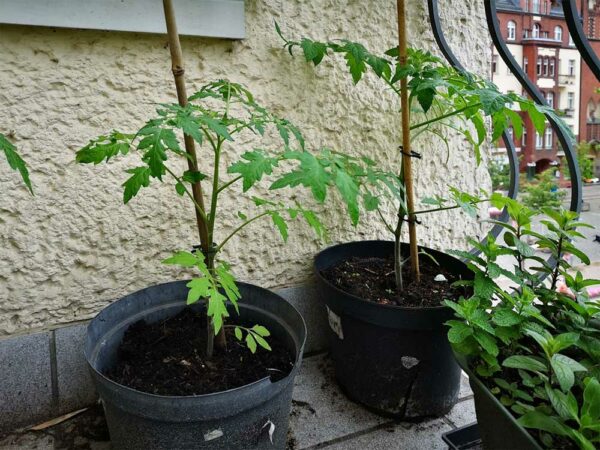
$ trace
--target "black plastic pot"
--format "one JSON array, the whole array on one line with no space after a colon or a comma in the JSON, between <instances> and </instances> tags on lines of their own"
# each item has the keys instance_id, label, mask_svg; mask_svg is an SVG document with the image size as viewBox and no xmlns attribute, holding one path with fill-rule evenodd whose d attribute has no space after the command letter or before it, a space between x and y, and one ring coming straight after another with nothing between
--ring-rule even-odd
<instances>
[{"instance_id":1,"label":"black plastic pot","mask_svg":"<svg viewBox=\"0 0 600 450\"><path fill-rule=\"evenodd\" d=\"M453 317L452 309L443 306L435 307L413 308L376 304L342 291L331 284L321 275L321 271L351 257L390 257L393 253L394 242L382 241L362 241L333 246L319 253L315 259L315 269L318 288L326 304L330 327L328 333L331 353L338 382L349 398L380 414L401 418L418 418L428 416L440 416L448 412L457 401L460 382L460 371L446 337L447 329L444 323ZM431 249L424 249L444 267L462 278L472 278L472 274L462 262L453 257ZM408 246L403 243L403 254L408 254Z\"/></svg>"},{"instance_id":2,"label":"black plastic pot","mask_svg":"<svg viewBox=\"0 0 600 450\"><path fill-rule=\"evenodd\" d=\"M518 424L513 416L478 378L470 369L466 360L463 356L456 354L456 358L463 370L467 373L474 397L478 426L485 450L504 450L508 449L523 450L542 450L542 448L525 428Z\"/></svg>"},{"instance_id":3,"label":"black plastic pot","mask_svg":"<svg viewBox=\"0 0 600 450\"><path fill-rule=\"evenodd\" d=\"M306 335L306 328L302 317L295 308L279 296L267 290L244 283L237 283L243 299L239 303L241 318L265 326L296 353L295 367L287 377L277 382L272 382L267 378L239 388L213 394L194 396L161 396L141 392L113 382L102 374L105 369L113 365L119 344L126 329L133 323L141 319L154 322L176 314L186 306L187 289L185 280L150 287L126 296L102 310L88 326L85 355L104 406L113 448L120 449L253 449L285 449L294 378L300 366Z\"/></svg>"},{"instance_id":4,"label":"black plastic pot","mask_svg":"<svg viewBox=\"0 0 600 450\"><path fill-rule=\"evenodd\" d=\"M477 422L464 426L442 434L442 439L448 446L448 450L478 450L483 449L482 443Z\"/></svg>"}]
</instances>

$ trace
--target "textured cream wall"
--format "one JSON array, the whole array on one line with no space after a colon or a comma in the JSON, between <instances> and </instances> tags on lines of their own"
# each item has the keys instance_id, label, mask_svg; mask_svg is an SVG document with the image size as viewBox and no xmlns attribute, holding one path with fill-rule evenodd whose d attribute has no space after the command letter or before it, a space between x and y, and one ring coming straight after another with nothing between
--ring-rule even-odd
<instances>
[{"instance_id":1,"label":"textured cream wall","mask_svg":"<svg viewBox=\"0 0 600 450\"><path fill-rule=\"evenodd\" d=\"M153 112L153 104L175 99L165 36L10 26L0 26L0 132L14 132L14 139L31 168L36 197L31 199L5 164L0 166L0 334L14 334L90 317L110 301L138 288L184 276L158 263L174 249L187 249L196 242L192 211L170 186L155 185L126 206L121 203L123 169L136 163L130 159L96 167L74 165L74 152L92 137L114 128L133 130ZM247 2L247 39L240 42L191 38L181 40L187 63L189 91L209 80L224 77L246 84L263 104L301 126L311 146L329 146L369 154L384 163L396 162L399 121L397 100L381 92L381 85L369 78L355 89L340 60L314 70L299 57L292 58L284 52L272 26L275 18L288 35L296 37L304 33L318 39L345 37L362 41L371 49L387 49L396 43L395 1L323 0L251 0ZM302 224L294 224L288 244L283 246L270 224L264 223L247 230L243 239L233 239L225 252L240 279L271 287L297 283L309 278L312 255L322 246ZM490 185L484 169L476 170L472 153L464 141L455 138L447 163L445 147L438 141L422 140L417 147L426 157L416 163L417 195L443 193L447 182L469 190ZM488 45L481 2L473 0L441 1L445 28L460 57L472 70L485 74L488 64ZM455 212L425 218L421 230L422 242L438 248L463 247L465 234L481 231L476 223ZM380 223L370 216L355 231L341 210L330 206L322 211L333 241L387 237ZM429 49L436 49L426 16L425 0L409 1L411 42ZM235 206L224 218L223 233L230 231L240 203L235 192L224 201ZM235 151L241 152L249 142Z\"/></svg>"}]
</instances>

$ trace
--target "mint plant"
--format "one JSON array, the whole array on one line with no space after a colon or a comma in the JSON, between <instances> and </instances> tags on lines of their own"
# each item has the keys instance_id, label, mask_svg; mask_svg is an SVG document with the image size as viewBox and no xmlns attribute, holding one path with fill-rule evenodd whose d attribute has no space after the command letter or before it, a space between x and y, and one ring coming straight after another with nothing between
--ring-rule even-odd
<instances>
[{"instance_id":1,"label":"mint plant","mask_svg":"<svg viewBox=\"0 0 600 450\"><path fill-rule=\"evenodd\" d=\"M0 133L0 150L4 155L11 169L18 171L20 174L24 183L33 196L33 188L31 183L27 166L24 160L19 155L15 146L8 140L4 134Z\"/></svg>"},{"instance_id":2,"label":"mint plant","mask_svg":"<svg viewBox=\"0 0 600 450\"><path fill-rule=\"evenodd\" d=\"M459 71L444 63L440 58L420 49L408 48L406 57L400 58L400 47L394 47L379 55L371 52L362 44L342 39L324 42L303 38L296 41L285 38L277 22L275 28L291 56L296 48L301 50L306 61L318 66L325 58L342 55L355 85L369 72L382 82L382 88L402 97L403 89L407 89L408 111L410 122L408 141L415 141L426 132L442 140L449 153L450 145L444 133L445 129L458 131L473 147L477 165L481 160L481 148L489 134L485 121L490 121L492 126L491 141L497 140L507 128L512 127L516 136L521 137L523 130L523 119L519 111L528 115L538 132L542 133L546 125L546 115L554 120L568 136L572 136L571 131L550 107L538 105L514 93L502 94L495 85L471 73ZM424 199L423 203L434 207L429 210L418 211L412 205L412 174L406 160L420 155L406 148L401 148L402 166L396 172L401 184L406 187L395 208L397 214L393 221L385 218L375 202L370 203L371 210L378 212L386 227L394 237L396 247L395 264L397 291L403 291L402 268L404 263L410 259L413 279L418 281L420 277L415 227L418 214L463 207L472 215L476 210L475 206L479 201L478 196L450 189L450 199L439 197ZM409 258L404 259L400 253L400 239L404 222L408 222L411 253ZM358 221L356 209L349 207L350 215L354 224Z\"/></svg>"},{"instance_id":3,"label":"mint plant","mask_svg":"<svg viewBox=\"0 0 600 450\"><path fill-rule=\"evenodd\" d=\"M578 220L577 212L544 208L541 223L545 229L543 233L532 231L531 223L539 213L515 201L494 195L493 201L497 207L506 207L514 224L498 222L504 229L503 242L496 242L490 237L485 243L471 242L482 252L477 256L464 252L453 253L468 260L468 266L476 274L473 281L460 281L464 285L472 285L472 297L444 302L455 311L456 319L449 321L448 337L456 352L467 356L469 364L505 406L515 415L522 426L529 428L545 447L554 448L564 439L581 449L595 449L600 441L600 329L593 321L600 318L600 302L589 298L587 287L600 284L600 280L584 279L580 272L575 272L566 258L567 254L575 255L586 265L590 260L571 240L582 236L578 229L591 226ZM502 274L513 283L512 292L505 292L496 281ZM499 256L513 257L514 265L510 271L501 267L498 261ZM534 248L547 250L552 258L549 262L537 254ZM534 239L533 247L525 242L528 236Z\"/></svg>"}]
</instances>

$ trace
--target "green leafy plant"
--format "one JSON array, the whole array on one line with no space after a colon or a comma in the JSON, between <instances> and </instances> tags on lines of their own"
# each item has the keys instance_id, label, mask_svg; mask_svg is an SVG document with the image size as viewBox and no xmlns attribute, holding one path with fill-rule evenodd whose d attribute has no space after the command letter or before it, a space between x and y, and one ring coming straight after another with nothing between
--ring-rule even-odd
<instances>
[{"instance_id":1,"label":"green leafy plant","mask_svg":"<svg viewBox=\"0 0 600 450\"><path fill-rule=\"evenodd\" d=\"M545 232L532 231L532 222L540 213L512 200L494 195L492 201L499 207L506 207L513 223L496 222L504 228L503 242L496 242L491 236L485 243L471 242L482 252L477 256L462 252L454 252L468 260L468 265L475 274L474 280L460 282L473 287L472 297L444 302L455 311L456 319L449 321L448 337L456 352L467 356L469 364L504 405L517 417L520 424L531 430L545 447L554 448L565 440L582 449L594 449L600 442L600 329L594 322L600 315L600 302L589 298L587 287L600 284L600 280L584 279L580 272L574 272L565 255L575 255L584 263L589 264L589 258L574 245L572 240L583 236L577 229L591 226L580 222L575 212L545 208L541 221ZM507 292L498 285L498 279L503 276L512 283L512 292ZM515 265L509 270L500 265L499 257L511 257ZM549 262L536 253L535 248L546 249L552 258ZM526 243L527 236L534 239L533 247Z\"/></svg>"},{"instance_id":2,"label":"green leafy plant","mask_svg":"<svg viewBox=\"0 0 600 450\"><path fill-rule=\"evenodd\" d=\"M576 145L577 159L582 179L587 180L594 178L594 165L593 160L591 157L592 152L594 152L596 145L583 141L581 141Z\"/></svg>"},{"instance_id":3,"label":"green leafy plant","mask_svg":"<svg viewBox=\"0 0 600 450\"><path fill-rule=\"evenodd\" d=\"M11 169L18 171L20 174L24 183L33 196L33 188L31 183L27 166L24 160L20 157L15 146L0 132L0 152L4 153L6 159Z\"/></svg>"},{"instance_id":4,"label":"green leafy plant","mask_svg":"<svg viewBox=\"0 0 600 450\"><path fill-rule=\"evenodd\" d=\"M566 194L565 190L560 190L557 182L552 170L548 169L540 174L536 175L535 180L530 182L524 182L522 189L524 193L522 197L522 202L528 207L532 209L540 209L544 207L559 209Z\"/></svg>"},{"instance_id":5,"label":"green leafy plant","mask_svg":"<svg viewBox=\"0 0 600 450\"><path fill-rule=\"evenodd\" d=\"M495 85L473 74L457 70L442 62L440 58L420 49L408 48L406 57L400 58L400 47L393 47L380 55L371 52L362 44L345 40L323 42L305 38L296 41L285 38L277 22L275 28L291 56L297 48L301 50L306 61L318 67L326 57L342 56L354 83L359 83L368 72L381 81L382 87L402 98L403 91L407 92L407 103L410 123L408 141L418 142L419 137L427 133L441 139L449 153L451 147L443 131L456 130L472 145L477 163L481 162L481 147L488 137L487 120L492 124L491 141L496 141L508 127L512 127L517 138L523 133L523 119L519 111L528 115L538 132L543 133L547 116L555 120L567 135L572 135L569 129L551 108L538 105L514 93L502 94ZM413 279L418 281L420 276L415 226L419 214L463 207L470 215L476 215L476 204L482 201L478 196L449 188L449 198L439 197L424 199L423 203L433 208L418 211L412 205L412 177L407 160L416 155L401 147L402 166L396 172L401 184L407 187L395 205L396 214L393 220L386 219L375 201L369 202L370 210L377 211L396 242L395 268L397 289L403 291L402 267L410 259ZM411 253L409 258L404 259L400 252L400 239L404 222L408 222ZM349 206L350 215L354 224L359 220L353 195L342 196Z\"/></svg>"},{"instance_id":6,"label":"green leafy plant","mask_svg":"<svg viewBox=\"0 0 600 450\"><path fill-rule=\"evenodd\" d=\"M332 167L320 169L318 158L306 151L303 135L293 124L271 113L257 103L251 93L241 85L223 79L206 85L190 97L187 105L171 104L158 105L156 117L148 121L134 133L113 132L93 139L76 153L76 162L94 165L134 153L138 158L139 164L127 170L128 177L123 184L123 202L127 203L154 182L172 181L175 193L188 199L195 209L208 240L212 244L208 250L178 251L162 263L196 269L200 275L189 282L188 305L206 298L210 337L207 352L212 356L213 334L220 337L216 345L225 345L224 322L228 316L227 301L237 310L240 295L228 263L219 259L223 247L244 228L262 218L269 218L284 240L288 239L288 222L302 217L321 239L325 237L325 229L314 212L296 203L287 204L251 196L257 213L238 212L239 223L225 237L219 231L219 219L223 208L231 212L233 205L221 206L220 200L227 189L238 189L244 194L262 180L278 171L282 172L280 184L291 185L304 184L312 188L316 197L320 198L322 171L341 181L344 175ZM194 140L199 146L209 149L214 161L209 174L194 170L182 170L179 161L193 161L191 167L197 167L198 162L179 145L181 133ZM228 149L232 149L249 136L279 136L281 146L274 148L263 147L248 149L223 172L223 155ZM248 328L235 326L235 338L244 341L253 353L258 346L269 349L269 345L265 339L270 334L264 327L258 325ZM345 164L353 170L363 170L376 185L388 179L373 169L373 165L340 157L340 164ZM281 162L299 160L301 165L310 165L318 175L311 177L303 171L301 178L296 171L285 172ZM208 181L212 186L208 207L204 207L192 191L199 186L200 181Z\"/></svg>"},{"instance_id":7,"label":"green leafy plant","mask_svg":"<svg viewBox=\"0 0 600 450\"><path fill-rule=\"evenodd\" d=\"M495 190L508 190L510 182L509 164L492 158L489 163L488 168L488 172L490 176L492 183L492 188Z\"/></svg>"}]
</instances>

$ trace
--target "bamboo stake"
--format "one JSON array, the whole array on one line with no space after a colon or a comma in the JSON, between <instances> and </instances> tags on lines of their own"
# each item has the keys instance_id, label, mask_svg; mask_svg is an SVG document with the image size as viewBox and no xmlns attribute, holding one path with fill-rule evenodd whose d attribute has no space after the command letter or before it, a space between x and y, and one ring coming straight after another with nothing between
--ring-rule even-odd
<instances>
[{"instance_id":1,"label":"bamboo stake","mask_svg":"<svg viewBox=\"0 0 600 450\"><path fill-rule=\"evenodd\" d=\"M414 281L419 282L420 278L419 260L416 229L416 216L414 213L414 196L412 170L410 136L410 107L408 97L408 79L405 77L401 79L401 115L402 137L403 154L402 158L403 172L406 191L408 216L411 269ZM404 0L397 0L398 27L399 47L399 64L404 66L407 62L406 11Z\"/></svg>"},{"instance_id":2,"label":"bamboo stake","mask_svg":"<svg viewBox=\"0 0 600 450\"><path fill-rule=\"evenodd\" d=\"M183 58L172 0L163 0L163 4L171 57L172 63L172 70L175 82L178 100L179 104L183 107L188 103L185 83ZM211 250L211 244L208 231L208 225L198 210L195 209L196 213L197 225L202 251L205 256L208 269L212 271L214 268L214 256L210 254ZM194 139L190 136L184 133L184 142L186 150L190 157L188 160L188 167L190 171L195 172L199 171ZM215 340L214 328L211 320L207 317L207 342L206 349L208 359L213 356ZM200 182L197 182L192 185L192 194L195 201L204 212L206 211ZM223 327L217 336L216 343L219 348L226 348L226 339Z\"/></svg>"},{"instance_id":3,"label":"bamboo stake","mask_svg":"<svg viewBox=\"0 0 600 450\"><path fill-rule=\"evenodd\" d=\"M172 72L174 77L178 100L180 106L185 107L188 103L185 83L183 58L172 0L163 0L164 11L172 63ZM203 219L199 211L196 211L197 226L202 250L205 256L209 253L211 244L208 237L208 228L207 224ZM191 156L188 159L188 169L193 172L198 172L198 165L194 140L191 136L184 134L184 141L186 152ZM204 212L205 210L203 195L200 182L192 184L192 192L194 199Z\"/></svg>"}]
</instances>

